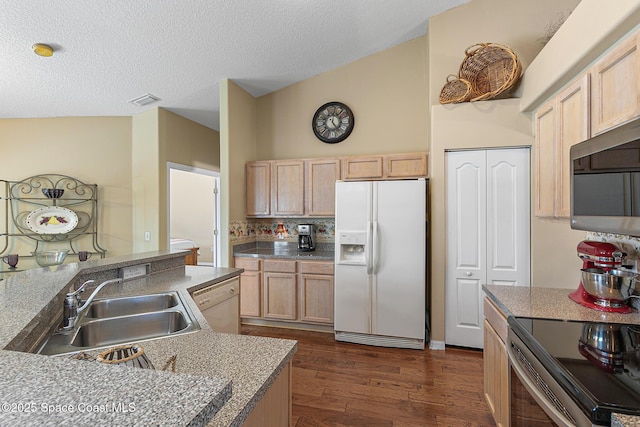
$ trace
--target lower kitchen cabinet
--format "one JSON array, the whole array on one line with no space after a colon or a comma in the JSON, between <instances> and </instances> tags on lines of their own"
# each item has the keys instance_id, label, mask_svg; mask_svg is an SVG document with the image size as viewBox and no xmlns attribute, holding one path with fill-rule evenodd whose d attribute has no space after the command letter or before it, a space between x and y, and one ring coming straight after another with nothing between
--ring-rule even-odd
<instances>
[{"instance_id":1,"label":"lower kitchen cabinet","mask_svg":"<svg viewBox=\"0 0 640 427\"><path fill-rule=\"evenodd\" d=\"M316 325L323 328L334 324L334 263L322 261L307 261L263 259L235 257L235 267L245 269L240 278L240 315L250 324L254 318L267 325L269 321L286 322L290 325Z\"/></svg>"},{"instance_id":2,"label":"lower kitchen cabinet","mask_svg":"<svg viewBox=\"0 0 640 427\"><path fill-rule=\"evenodd\" d=\"M280 260L264 260L263 287L263 317L268 318L284 320L297 320L297 307L296 303L297 297L296 261Z\"/></svg>"},{"instance_id":3,"label":"lower kitchen cabinet","mask_svg":"<svg viewBox=\"0 0 640 427\"><path fill-rule=\"evenodd\" d=\"M242 268L245 270L240 276L240 317L261 317L261 297L262 281L261 260L250 258L234 258L234 264L236 268Z\"/></svg>"},{"instance_id":4,"label":"lower kitchen cabinet","mask_svg":"<svg viewBox=\"0 0 640 427\"><path fill-rule=\"evenodd\" d=\"M271 386L251 412L241 427L274 427L289 426L291 421L292 404L291 387L291 362L289 362L275 380Z\"/></svg>"},{"instance_id":5,"label":"lower kitchen cabinet","mask_svg":"<svg viewBox=\"0 0 640 427\"><path fill-rule=\"evenodd\" d=\"M484 397L497 426L508 426L510 414L509 385L509 364L506 346L508 327L507 321L504 315L489 299L485 298L484 303L484 312L485 316L484 327L484 352L483 357L484 363L483 367L484 377Z\"/></svg>"},{"instance_id":6,"label":"lower kitchen cabinet","mask_svg":"<svg viewBox=\"0 0 640 427\"><path fill-rule=\"evenodd\" d=\"M299 288L300 292L299 305L299 317L301 321L328 324L332 325L334 321L334 282L333 263L329 262L299 262Z\"/></svg>"}]
</instances>

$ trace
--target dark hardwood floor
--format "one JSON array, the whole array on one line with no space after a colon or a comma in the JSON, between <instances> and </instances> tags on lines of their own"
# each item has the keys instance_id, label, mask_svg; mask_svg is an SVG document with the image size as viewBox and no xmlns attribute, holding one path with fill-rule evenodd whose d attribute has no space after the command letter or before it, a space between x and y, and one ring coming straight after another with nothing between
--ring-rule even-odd
<instances>
[{"instance_id":1,"label":"dark hardwood floor","mask_svg":"<svg viewBox=\"0 0 640 427\"><path fill-rule=\"evenodd\" d=\"M336 342L332 334L244 325L242 329L242 334L292 339L298 340L298 351L293 359L292 388L292 427L352 426L385 427L443 426L495 426L483 396L483 352L463 349L447 349L443 351L395 349Z\"/></svg>"}]
</instances>

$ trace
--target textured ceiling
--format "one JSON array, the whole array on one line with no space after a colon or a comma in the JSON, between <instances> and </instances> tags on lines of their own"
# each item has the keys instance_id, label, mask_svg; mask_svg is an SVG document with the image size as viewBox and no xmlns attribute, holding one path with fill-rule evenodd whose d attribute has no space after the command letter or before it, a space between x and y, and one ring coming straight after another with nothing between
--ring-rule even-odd
<instances>
[{"instance_id":1,"label":"textured ceiling","mask_svg":"<svg viewBox=\"0 0 640 427\"><path fill-rule=\"evenodd\" d=\"M260 96L420 36L426 32L428 17L470 0L122 0L118 1L78 0L60 0L56 2L0 0L0 118L60 117L65 116L131 116L159 106L214 129L219 129L219 80L230 78L254 96ZM47 58L38 57L31 50L33 43L47 43L55 48L54 56ZM161 101L140 108L127 102L146 93L157 96Z\"/></svg>"}]
</instances>

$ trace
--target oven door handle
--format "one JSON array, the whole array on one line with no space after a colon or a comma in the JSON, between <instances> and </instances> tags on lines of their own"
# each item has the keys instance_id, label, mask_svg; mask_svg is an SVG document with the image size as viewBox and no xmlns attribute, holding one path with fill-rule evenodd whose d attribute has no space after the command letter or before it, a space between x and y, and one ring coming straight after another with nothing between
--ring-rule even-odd
<instances>
[{"instance_id":1,"label":"oven door handle","mask_svg":"<svg viewBox=\"0 0 640 427\"><path fill-rule=\"evenodd\" d=\"M577 425L565 416L562 412L557 409L537 387L521 365L519 363L516 356L513 352L511 345L508 346L509 361L509 365L515 372L518 378L529 393L548 416L559 426L573 427Z\"/></svg>"}]
</instances>

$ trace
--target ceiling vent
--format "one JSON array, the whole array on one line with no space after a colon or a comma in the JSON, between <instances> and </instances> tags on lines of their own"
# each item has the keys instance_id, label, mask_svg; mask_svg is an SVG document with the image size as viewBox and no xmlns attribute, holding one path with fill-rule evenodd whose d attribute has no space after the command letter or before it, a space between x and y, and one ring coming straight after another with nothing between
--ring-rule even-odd
<instances>
[{"instance_id":1,"label":"ceiling vent","mask_svg":"<svg viewBox=\"0 0 640 427\"><path fill-rule=\"evenodd\" d=\"M160 100L161 99L157 97L147 93L139 97L129 100L128 102L138 106L144 106Z\"/></svg>"}]
</instances>

